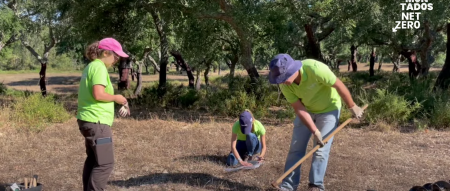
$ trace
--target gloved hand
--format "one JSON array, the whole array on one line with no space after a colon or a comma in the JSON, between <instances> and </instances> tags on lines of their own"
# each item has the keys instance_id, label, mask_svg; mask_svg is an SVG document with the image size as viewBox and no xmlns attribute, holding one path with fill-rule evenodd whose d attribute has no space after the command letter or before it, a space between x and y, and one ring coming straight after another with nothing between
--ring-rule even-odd
<instances>
[{"instance_id":1,"label":"gloved hand","mask_svg":"<svg viewBox=\"0 0 450 191\"><path fill-rule=\"evenodd\" d=\"M323 147L324 145L322 138L322 136L319 130L317 128L313 134L314 136L314 141L319 145L321 146L319 147Z\"/></svg>"},{"instance_id":2,"label":"gloved hand","mask_svg":"<svg viewBox=\"0 0 450 191\"><path fill-rule=\"evenodd\" d=\"M130 115L130 110L128 104L129 103L125 103L120 109L119 111L119 115L122 117L127 117L125 116Z\"/></svg>"},{"instance_id":3,"label":"gloved hand","mask_svg":"<svg viewBox=\"0 0 450 191\"><path fill-rule=\"evenodd\" d=\"M353 116L354 117L358 119L360 119L362 116L363 112L364 112L362 108L361 108L355 104L351 109L350 107L350 110Z\"/></svg>"}]
</instances>

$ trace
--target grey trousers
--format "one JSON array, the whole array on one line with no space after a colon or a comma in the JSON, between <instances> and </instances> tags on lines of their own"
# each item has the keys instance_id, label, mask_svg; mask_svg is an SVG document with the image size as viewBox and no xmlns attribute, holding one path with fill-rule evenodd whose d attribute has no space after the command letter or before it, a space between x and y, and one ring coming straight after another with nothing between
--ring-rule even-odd
<instances>
[{"instance_id":1,"label":"grey trousers","mask_svg":"<svg viewBox=\"0 0 450 191\"><path fill-rule=\"evenodd\" d=\"M110 175L114 167L114 156L112 138L112 134L110 126L104 124L87 122L81 120L77 120L80 132L84 136L85 140L85 144L87 157L85 161L84 166L82 178L83 182L83 191L98 191L106 189L107 182Z\"/></svg>"}]
</instances>

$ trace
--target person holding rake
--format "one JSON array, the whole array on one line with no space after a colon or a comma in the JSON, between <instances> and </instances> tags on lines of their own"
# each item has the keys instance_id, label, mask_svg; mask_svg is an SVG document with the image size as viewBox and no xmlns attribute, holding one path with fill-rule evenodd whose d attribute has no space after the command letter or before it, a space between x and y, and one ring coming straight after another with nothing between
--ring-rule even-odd
<instances>
[{"instance_id":1,"label":"person holding rake","mask_svg":"<svg viewBox=\"0 0 450 191\"><path fill-rule=\"evenodd\" d=\"M363 109L355 104L349 91L339 78L323 63L313 59L295 60L288 54L278 54L271 60L269 68L269 82L272 84L278 84L282 92L286 99L292 106L296 115L290 148L285 164L285 172L289 170L295 163L305 156L306 151L309 140L312 134L314 138L314 147L319 143L320 147L313 155L309 178L308 191L325 191L324 180L333 138L330 138L326 145L322 142L323 138L332 133L338 126L341 108L341 99L344 101L354 117L359 119L363 113ZM301 164L288 175L283 180L280 186L280 190L297 190L300 183Z\"/></svg>"}]
</instances>

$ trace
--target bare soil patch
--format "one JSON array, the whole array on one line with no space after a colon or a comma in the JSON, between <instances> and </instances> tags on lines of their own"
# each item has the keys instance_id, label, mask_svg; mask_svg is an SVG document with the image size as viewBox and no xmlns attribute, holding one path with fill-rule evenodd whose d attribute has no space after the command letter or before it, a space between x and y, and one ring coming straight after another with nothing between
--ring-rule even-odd
<instances>
[{"instance_id":1,"label":"bare soil patch","mask_svg":"<svg viewBox=\"0 0 450 191\"><path fill-rule=\"evenodd\" d=\"M267 130L267 142L268 146L266 163L256 170L245 171L229 174L224 172L225 158L229 152L229 141L233 120L219 122L191 120L162 120L156 117L152 119L139 120L133 119L116 119L112 128L115 144L115 168L109 180L108 189L116 191L125 190L273 190L270 183L282 175L291 137L292 124L288 123L275 126L263 123ZM335 136L325 180L327 190L408 190L415 185L450 179L450 157L448 150L450 132L431 131L411 133L391 132L385 133L361 129L345 128ZM81 178L83 163L85 158L84 141L73 118L66 123L51 126L39 134L29 134L13 130L12 125L2 128L0 135L0 161L0 184L19 181L27 175L38 174L46 190L81 190L82 185ZM302 167L302 176L300 190L306 190L311 159L308 159ZM308 151L311 149L311 142Z\"/></svg>"}]
</instances>

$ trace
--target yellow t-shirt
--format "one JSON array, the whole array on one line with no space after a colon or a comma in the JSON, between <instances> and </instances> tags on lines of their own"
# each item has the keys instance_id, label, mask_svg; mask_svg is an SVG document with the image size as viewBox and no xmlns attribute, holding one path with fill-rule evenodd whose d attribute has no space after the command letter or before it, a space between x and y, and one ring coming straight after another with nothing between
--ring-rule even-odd
<instances>
[{"instance_id":1,"label":"yellow t-shirt","mask_svg":"<svg viewBox=\"0 0 450 191\"><path fill-rule=\"evenodd\" d=\"M290 85L280 84L280 88L287 101L290 103L293 103L300 99L303 104L309 112L314 113L324 113L339 109L341 108L341 98L336 89L332 87L336 81L337 77L335 75L328 66L318 61L311 59L302 60L302 67L299 71L301 74L301 81L299 85L293 83Z\"/></svg>"},{"instance_id":2,"label":"yellow t-shirt","mask_svg":"<svg viewBox=\"0 0 450 191\"><path fill-rule=\"evenodd\" d=\"M246 135L241 132L241 127L239 121L239 120L235 122L232 128L232 132L236 134L237 134L237 140L244 141L246 140ZM260 141L260 136L265 134L265 129L261 122L257 120L254 121L254 126L253 128L254 132L253 132L258 138Z\"/></svg>"}]
</instances>

